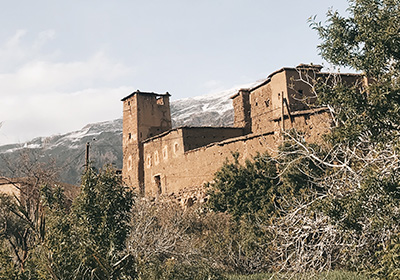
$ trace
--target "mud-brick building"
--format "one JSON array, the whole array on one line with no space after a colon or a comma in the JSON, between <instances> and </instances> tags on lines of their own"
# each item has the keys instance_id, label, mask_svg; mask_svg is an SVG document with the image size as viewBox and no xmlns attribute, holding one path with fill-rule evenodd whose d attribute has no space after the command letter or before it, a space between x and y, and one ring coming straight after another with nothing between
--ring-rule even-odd
<instances>
[{"instance_id":1,"label":"mud-brick building","mask_svg":"<svg viewBox=\"0 0 400 280\"><path fill-rule=\"evenodd\" d=\"M264 80L254 87L240 90L231 97L234 109L234 127L180 127L172 129L169 99L170 95L136 91L123 99L123 178L128 185L137 189L143 194L151 196L175 193L185 188L196 188L213 179L214 174L222 165L226 158L230 158L232 152L239 152L242 161L260 152L276 150L282 138L282 131L294 128L303 132L306 140L315 141L331 128L331 118L328 109L314 106L315 96L311 86L318 77L332 83L333 77L351 84L364 82L363 76L355 74L340 74L334 75L321 72L321 66L303 64L293 68L283 68L271 74Z\"/></svg>"}]
</instances>

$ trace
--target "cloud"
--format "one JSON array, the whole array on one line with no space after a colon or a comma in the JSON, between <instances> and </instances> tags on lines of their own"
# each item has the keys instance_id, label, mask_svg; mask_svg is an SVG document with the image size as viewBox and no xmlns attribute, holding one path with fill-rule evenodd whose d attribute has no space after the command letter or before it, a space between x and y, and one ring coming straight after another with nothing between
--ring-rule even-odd
<instances>
[{"instance_id":1,"label":"cloud","mask_svg":"<svg viewBox=\"0 0 400 280\"><path fill-rule=\"evenodd\" d=\"M0 47L0 63L12 58L15 67L4 69L0 72L0 122L4 120L4 125L0 129L0 144L25 141L37 136L45 136L57 133L62 133L78 129L90 122L94 122L113 119L121 116L120 99L129 93L131 89L123 84L128 77L132 77L135 73L134 69L110 57L104 51L99 50L83 59L70 61L62 61L60 57L45 55L42 50L55 36L55 31L47 30L36 34L27 47L24 38L28 32L24 30L19 30ZM53 53L59 52L56 48Z\"/></svg>"},{"instance_id":2,"label":"cloud","mask_svg":"<svg viewBox=\"0 0 400 280\"><path fill-rule=\"evenodd\" d=\"M118 62L114 62L103 53L99 52L83 61L62 62L58 62L39 60L30 61L23 65L15 72L0 75L0 88L7 90L7 92L19 95L23 94L50 93L53 91L71 91L96 85L101 86L111 82L131 73L131 69Z\"/></svg>"},{"instance_id":3,"label":"cloud","mask_svg":"<svg viewBox=\"0 0 400 280\"><path fill-rule=\"evenodd\" d=\"M122 115L121 103L120 99L128 94L132 88L124 86L116 88L92 88L67 94L59 93L55 93L50 96L47 94L27 96L23 102L15 102L4 116L11 115L11 111L15 112L10 119L4 119L4 125L0 129L0 145L2 144L26 141L38 136L47 136L77 130L89 123L111 120L118 118Z\"/></svg>"},{"instance_id":4,"label":"cloud","mask_svg":"<svg viewBox=\"0 0 400 280\"><path fill-rule=\"evenodd\" d=\"M56 33L55 30L51 29L47 30L46 30L39 32L39 33L33 44L33 48L36 49L40 49L50 41L56 37Z\"/></svg>"}]
</instances>

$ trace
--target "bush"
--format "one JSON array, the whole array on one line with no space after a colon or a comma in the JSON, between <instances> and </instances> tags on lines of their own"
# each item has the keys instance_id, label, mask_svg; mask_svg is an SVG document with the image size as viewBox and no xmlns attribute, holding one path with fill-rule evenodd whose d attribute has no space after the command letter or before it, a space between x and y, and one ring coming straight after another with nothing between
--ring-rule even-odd
<instances>
[{"instance_id":1,"label":"bush","mask_svg":"<svg viewBox=\"0 0 400 280\"><path fill-rule=\"evenodd\" d=\"M276 166L268 154L258 154L251 160L246 160L245 164L241 165L238 160L239 154L233 153L233 162L226 161L219 171L217 171L214 178L214 182L207 184L209 198L208 205L211 210L221 212L226 212L230 214L237 220L244 215L248 214L253 215L264 214L268 216L272 214L275 210L276 189L278 182Z\"/></svg>"}]
</instances>

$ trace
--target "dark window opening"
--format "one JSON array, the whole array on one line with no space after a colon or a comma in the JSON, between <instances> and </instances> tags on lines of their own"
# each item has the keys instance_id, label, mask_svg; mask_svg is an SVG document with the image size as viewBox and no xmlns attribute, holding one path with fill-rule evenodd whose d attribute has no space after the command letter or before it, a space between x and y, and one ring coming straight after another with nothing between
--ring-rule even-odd
<instances>
[{"instance_id":1,"label":"dark window opening","mask_svg":"<svg viewBox=\"0 0 400 280\"><path fill-rule=\"evenodd\" d=\"M299 95L303 95L303 90L298 90Z\"/></svg>"},{"instance_id":2,"label":"dark window opening","mask_svg":"<svg viewBox=\"0 0 400 280\"><path fill-rule=\"evenodd\" d=\"M132 137L131 133L128 134L128 139L131 139Z\"/></svg>"},{"instance_id":3,"label":"dark window opening","mask_svg":"<svg viewBox=\"0 0 400 280\"><path fill-rule=\"evenodd\" d=\"M164 105L164 99L162 97L158 96L156 98L156 103L159 105Z\"/></svg>"},{"instance_id":4,"label":"dark window opening","mask_svg":"<svg viewBox=\"0 0 400 280\"><path fill-rule=\"evenodd\" d=\"M266 100L265 103L266 107L269 107L270 105L270 99Z\"/></svg>"},{"instance_id":5,"label":"dark window opening","mask_svg":"<svg viewBox=\"0 0 400 280\"><path fill-rule=\"evenodd\" d=\"M155 177L154 175L154 179L157 193L159 196L162 192L161 179L160 175L156 175Z\"/></svg>"}]
</instances>

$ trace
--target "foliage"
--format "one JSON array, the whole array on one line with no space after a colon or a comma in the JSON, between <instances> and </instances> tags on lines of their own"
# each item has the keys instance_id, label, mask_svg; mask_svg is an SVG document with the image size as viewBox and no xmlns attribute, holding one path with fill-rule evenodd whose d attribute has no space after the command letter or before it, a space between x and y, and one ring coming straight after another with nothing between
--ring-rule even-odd
<instances>
[{"instance_id":1,"label":"foliage","mask_svg":"<svg viewBox=\"0 0 400 280\"><path fill-rule=\"evenodd\" d=\"M130 230L131 208L133 204L133 193L123 185L121 179L112 168L105 168L98 173L90 169L83 177L81 193L71 206L66 200L63 189L58 185L44 179L39 173L35 173L37 179L27 181L20 198L0 195L0 222L4 227L0 234L0 241L3 246L0 255L1 273L11 279L135 279L136 273L133 258L128 254L124 254L125 242Z\"/></svg>"},{"instance_id":2,"label":"foliage","mask_svg":"<svg viewBox=\"0 0 400 280\"><path fill-rule=\"evenodd\" d=\"M268 236L261 233L261 229L252 222L245 220L237 222L228 214L208 211L198 204L187 209L183 209L173 201L149 201L143 200L136 203L133 210L132 231L127 242L128 252L136 259L139 279L160 279L156 277L166 277L171 269L173 273L181 273L185 271L189 276L189 270L196 271L199 276L208 274L212 278L218 276L220 271L231 271L252 273L266 270L270 264L266 257L267 241Z\"/></svg>"},{"instance_id":3,"label":"foliage","mask_svg":"<svg viewBox=\"0 0 400 280\"><path fill-rule=\"evenodd\" d=\"M327 83L320 84L317 89L319 101L323 104L329 104L334 109L335 115L340 126L333 131L338 130L341 137L335 138L344 141L353 136L359 137L366 133L372 140L385 141L394 139L399 132L400 102L400 86L399 82L400 74L400 4L398 0L351 0L348 11L350 16L346 18L331 10L327 15L327 22L325 26L318 22L312 22L312 26L318 33L323 42L319 46L323 58L335 65L350 67L358 71L363 71L370 81L369 85L357 85L351 88L342 81L331 81Z\"/></svg>"},{"instance_id":4,"label":"foliage","mask_svg":"<svg viewBox=\"0 0 400 280\"><path fill-rule=\"evenodd\" d=\"M330 147L328 160L320 158L321 162L330 168L328 173L319 180L321 186L328 191L328 196L323 199L320 208L331 220L332 225L344 236L350 237L354 245L346 257L347 263L359 269L370 269L384 278L397 277L396 262L399 228L399 203L400 183L398 179L400 163L398 155L399 148L400 116L400 2L396 0L349 0L348 18L332 10L328 12L326 25L315 21L310 23L320 36L322 42L319 47L323 58L335 65L349 67L364 73L365 79L352 87L339 77L332 76L327 80L320 79L314 88L320 104L328 106L336 124L328 138Z\"/></svg>"},{"instance_id":5,"label":"foliage","mask_svg":"<svg viewBox=\"0 0 400 280\"><path fill-rule=\"evenodd\" d=\"M268 245L272 237L264 231L258 223L259 219L249 216L243 217L238 221L228 214L211 212L205 216L203 228L203 236L200 240L202 245L202 256L215 264L225 272L253 273L262 271L266 271L270 268L271 264L268 252Z\"/></svg>"},{"instance_id":6,"label":"foliage","mask_svg":"<svg viewBox=\"0 0 400 280\"><path fill-rule=\"evenodd\" d=\"M270 155L256 155L252 161L247 160L243 166L239 162L239 153L233 153L233 162L226 161L220 170L216 172L214 182L208 184L209 201L208 203L211 210L222 212L227 212L233 215L234 218L238 219L246 214L259 214L263 213L269 215L275 210L274 205L276 193L276 187L278 183L276 166L270 159Z\"/></svg>"},{"instance_id":7,"label":"foliage","mask_svg":"<svg viewBox=\"0 0 400 280\"><path fill-rule=\"evenodd\" d=\"M306 199L316 191L322 192L324 191L316 181L315 179L323 177L326 173L328 168L316 160L314 159L327 157L326 153L322 147L313 143L306 143L302 134L295 130L286 131L287 134L284 141L279 148L278 153L274 160L278 167L279 171L280 184L278 189L280 196L280 200L290 200L290 198L296 199L299 197ZM291 207L289 201L280 201L279 205L284 208ZM313 156L309 157L311 153Z\"/></svg>"},{"instance_id":8,"label":"foliage","mask_svg":"<svg viewBox=\"0 0 400 280\"><path fill-rule=\"evenodd\" d=\"M99 249L103 254L112 253L112 250L121 251L124 247L124 243L129 231L130 213L133 202L133 194L122 183L121 179L112 168L107 168L97 173L90 168L83 177L81 193L74 202L73 208L72 212L77 224L85 231L81 233L92 237L94 243L99 245Z\"/></svg>"},{"instance_id":9,"label":"foliage","mask_svg":"<svg viewBox=\"0 0 400 280\"><path fill-rule=\"evenodd\" d=\"M48 213L48 222L46 244L49 253L52 272L58 278L101 279L119 279L123 277L134 276L132 258L128 255L122 255L125 247L125 241L129 233L130 228L129 224L133 197L132 193L122 183L121 179L112 168L105 168L98 173L90 169L83 175L81 192L74 202L70 213L67 212L58 190L47 191Z\"/></svg>"},{"instance_id":10,"label":"foliage","mask_svg":"<svg viewBox=\"0 0 400 280\"><path fill-rule=\"evenodd\" d=\"M295 280L304 279L312 279L319 280L317 279L332 280L365 280L370 279L365 275L352 272L340 271L332 271L330 272L315 274L306 273L304 274L290 275L290 276L283 274L273 274L269 273L246 275L228 275L228 280L262 280L266 279L277 280L291 279Z\"/></svg>"},{"instance_id":11,"label":"foliage","mask_svg":"<svg viewBox=\"0 0 400 280\"><path fill-rule=\"evenodd\" d=\"M381 267L374 272L375 275L380 278L385 278L391 280L400 279L400 235L399 233L393 237L387 243L386 248L378 253L377 257L381 259Z\"/></svg>"},{"instance_id":12,"label":"foliage","mask_svg":"<svg viewBox=\"0 0 400 280\"><path fill-rule=\"evenodd\" d=\"M0 240L0 279L8 279L12 280L13 279L18 279L18 270L15 264L12 260L12 257L9 256L7 249L7 245L5 241L1 239Z\"/></svg>"},{"instance_id":13,"label":"foliage","mask_svg":"<svg viewBox=\"0 0 400 280\"><path fill-rule=\"evenodd\" d=\"M330 10L327 15L327 25L317 24L312 25L318 32L323 42L319 46L322 57L336 65L345 66L349 66L360 71L364 71L369 76L378 78L390 71L395 70L400 70L400 36L399 32L400 20L399 0L350 0L348 11L350 15L348 18L340 16L338 12Z\"/></svg>"},{"instance_id":14,"label":"foliage","mask_svg":"<svg viewBox=\"0 0 400 280\"><path fill-rule=\"evenodd\" d=\"M154 201L142 200L135 203L133 210L132 226L132 230L127 242L127 250L136 260L139 279L204 279L220 279L219 269L221 268L220 260L209 258L208 251L215 249L210 245L208 236L211 230L213 233L221 231L217 226L210 229L207 225L209 219L207 214L203 212L201 207L195 206L185 210L179 205L172 201ZM223 224L224 218L212 216L218 221L217 225Z\"/></svg>"},{"instance_id":15,"label":"foliage","mask_svg":"<svg viewBox=\"0 0 400 280\"><path fill-rule=\"evenodd\" d=\"M6 178L2 178L6 183L11 185L19 192L19 196L9 196L2 194L0 196L0 223L3 227L0 233L0 241L4 246L3 255L11 258L17 279L25 279L40 278L35 262L41 248L40 247L45 235L45 218L40 197L40 190L42 185L52 182L56 176L56 171L51 166L51 164L40 162L37 154L23 151L18 161L14 165L6 161L9 165L10 170L14 175L15 179L11 180Z\"/></svg>"},{"instance_id":16,"label":"foliage","mask_svg":"<svg viewBox=\"0 0 400 280\"><path fill-rule=\"evenodd\" d=\"M169 259L163 262L158 262L156 261L148 264L144 267L140 278L138 279L145 280L190 280L194 279L203 280L224 280L225 278L220 273L213 269L208 265L203 263L197 264L191 264L191 265L179 263L176 259Z\"/></svg>"}]
</instances>

